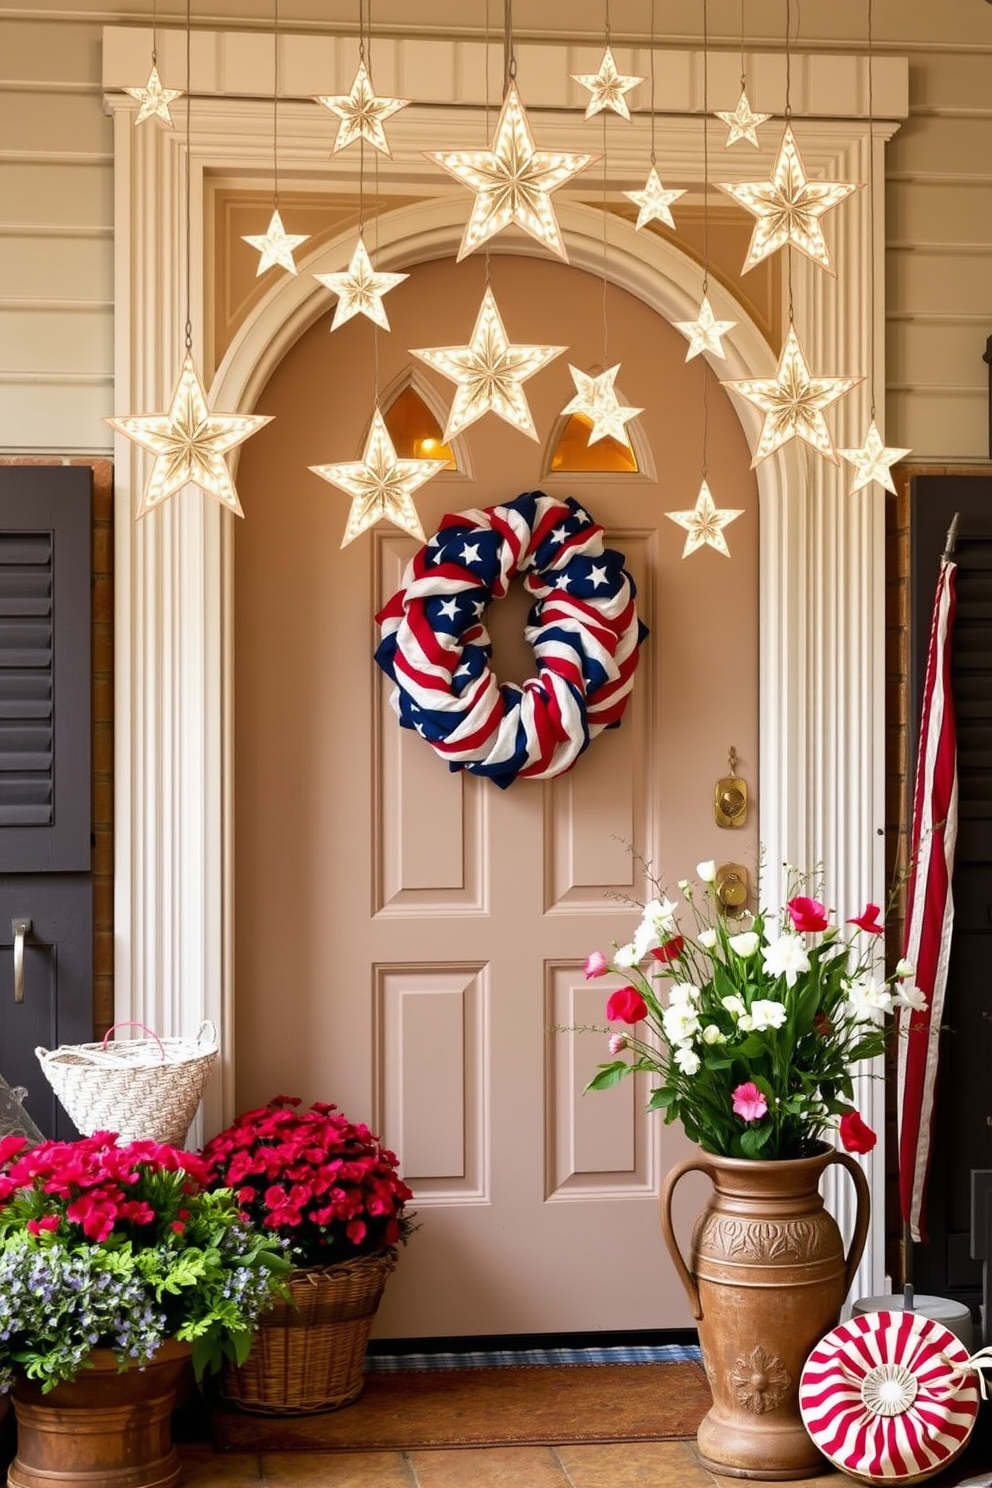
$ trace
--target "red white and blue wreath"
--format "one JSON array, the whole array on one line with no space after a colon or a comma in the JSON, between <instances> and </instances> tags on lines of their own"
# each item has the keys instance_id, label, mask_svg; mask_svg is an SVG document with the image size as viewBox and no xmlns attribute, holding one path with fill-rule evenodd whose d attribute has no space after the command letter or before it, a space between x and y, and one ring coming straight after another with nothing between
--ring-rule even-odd
<instances>
[{"instance_id":1,"label":"red white and blue wreath","mask_svg":"<svg viewBox=\"0 0 992 1488\"><path fill-rule=\"evenodd\" d=\"M487 776L503 789L519 778L549 779L570 769L598 732L618 725L630 696L641 644L648 633L636 615L634 581L624 568L624 554L603 545L602 529L574 499L559 500L534 491L497 506L444 516L439 530L406 566L402 586L375 618L383 634L374 659L396 685L390 700L402 726L419 732L451 769ZM489 667L493 647L483 619L490 602L504 597L517 574L534 600L525 633L537 661L537 675L521 685L498 682Z\"/></svg>"}]
</instances>

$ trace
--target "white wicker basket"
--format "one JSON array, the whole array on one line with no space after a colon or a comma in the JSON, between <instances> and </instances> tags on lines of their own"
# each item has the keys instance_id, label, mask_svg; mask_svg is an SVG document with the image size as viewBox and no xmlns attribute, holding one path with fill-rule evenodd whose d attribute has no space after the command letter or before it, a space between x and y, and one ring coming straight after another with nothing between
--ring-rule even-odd
<instances>
[{"instance_id":1,"label":"white wicker basket","mask_svg":"<svg viewBox=\"0 0 992 1488\"><path fill-rule=\"evenodd\" d=\"M39 1046L35 1051L45 1075L62 1105L81 1133L88 1136L97 1131L115 1131L123 1142L148 1138L182 1148L218 1051L216 1030L212 1022L203 1022L195 1039L161 1038L144 1028L149 1037L109 1042L117 1028L127 1026L145 1028L140 1024L115 1024L101 1042L61 1046L51 1052Z\"/></svg>"}]
</instances>

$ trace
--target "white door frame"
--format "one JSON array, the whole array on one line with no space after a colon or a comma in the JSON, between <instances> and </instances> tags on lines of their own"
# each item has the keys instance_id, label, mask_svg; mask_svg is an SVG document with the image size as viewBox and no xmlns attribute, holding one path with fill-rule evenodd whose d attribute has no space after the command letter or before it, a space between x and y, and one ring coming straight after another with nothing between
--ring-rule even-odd
<instances>
[{"instance_id":1,"label":"white door frame","mask_svg":"<svg viewBox=\"0 0 992 1488\"><path fill-rule=\"evenodd\" d=\"M232 615L232 516L191 491L136 523L131 518L147 469L145 454L119 438L115 447L116 597L115 992L117 1017L136 1019L164 1034L190 1033L206 1016L220 1028L222 1055L202 1119L212 1131L233 1113L234 989ZM877 486L850 498L847 473L795 446L756 467L760 499L760 814L766 864L826 865L835 902L858 906L879 893L884 877L884 498ZM792 58L794 123L809 173L867 183L872 165L874 204L859 190L828 221L836 279L794 254L792 288L796 322L814 370L831 375L868 372L869 318L874 314L878 402L884 397L884 144L908 109L905 59L874 59L874 128L865 119L866 59L813 55ZM116 413L164 408L179 368L186 311L186 113L183 99L172 105L175 129L133 124L136 103L120 90L147 75L151 32L109 27L104 31L104 87L115 125ZM376 41L375 83L380 93L428 100L389 121L393 159L375 162L381 184L425 200L378 219L378 262L389 269L453 252L468 212L468 196L423 159L423 152L485 142L495 116L485 97L498 97L502 62L478 42ZM194 355L203 358L204 175L268 181L272 167L272 36L197 32L192 37L192 106L188 123ZM281 36L282 89L296 99L280 105L280 176L300 187L354 189L355 151L330 156L334 120L306 99L319 92L347 91L357 61L353 39ZM326 307L326 295L307 274L346 264L353 232L324 247L294 277L284 276L241 328L208 390L216 410L248 409L287 348ZM598 65L590 49L534 45L518 49L518 75L540 145L591 153L601 149L602 132L585 126L569 75ZM699 304L700 268L667 241L609 218L609 276L669 319L686 319ZM659 51L654 60L667 111L656 119L658 155L670 179L702 181L701 54ZM591 186L558 192L558 214L572 263L602 273L603 216L581 202L602 193L593 165ZM722 376L769 375L776 359L746 314L710 281L718 315L736 319ZM766 178L782 131L777 120L764 126L762 152L724 151L724 127L711 119L707 150L711 180ZM638 113L632 125L609 131L609 191L643 181L650 155L649 119ZM835 444L856 447L867 425L871 397L865 384L832 410ZM784 106L781 56L749 58L752 93L766 110ZM734 107L739 59L712 54L708 75L710 107ZM875 1223L854 1294L884 1291L884 1226ZM183 85L184 34L158 32L159 69L169 86ZM876 1130L884 1124L882 1082L862 1080L860 1106ZM849 1186L835 1180L827 1199L846 1229L852 1220ZM870 1155L867 1164L877 1216L883 1214L884 1166ZM616 49L620 70L648 74L648 53ZM743 405L738 411L752 447L759 420Z\"/></svg>"}]
</instances>

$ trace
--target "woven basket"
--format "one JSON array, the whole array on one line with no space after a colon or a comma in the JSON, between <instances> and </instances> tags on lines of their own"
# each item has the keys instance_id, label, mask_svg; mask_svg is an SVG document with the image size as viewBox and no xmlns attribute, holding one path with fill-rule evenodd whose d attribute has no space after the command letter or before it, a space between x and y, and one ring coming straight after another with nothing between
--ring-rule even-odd
<instances>
[{"instance_id":1,"label":"woven basket","mask_svg":"<svg viewBox=\"0 0 992 1488\"><path fill-rule=\"evenodd\" d=\"M61 1046L52 1052L38 1046L35 1051L45 1075L62 1105L81 1133L88 1136L97 1131L115 1131L122 1142L148 1138L182 1148L218 1051L215 1026L210 1021L202 1023L195 1040L173 1037L162 1039L145 1029L150 1036L111 1043L110 1037L121 1024L114 1025L101 1042Z\"/></svg>"},{"instance_id":2,"label":"woven basket","mask_svg":"<svg viewBox=\"0 0 992 1488\"><path fill-rule=\"evenodd\" d=\"M395 1256L388 1251L359 1257L335 1266L296 1269L287 1280L292 1302L279 1301L261 1317L248 1359L241 1367L225 1362L220 1379L220 1396L248 1412L292 1415L334 1410L354 1402L362 1391L365 1354L373 1320L389 1275L395 1265Z\"/></svg>"}]
</instances>

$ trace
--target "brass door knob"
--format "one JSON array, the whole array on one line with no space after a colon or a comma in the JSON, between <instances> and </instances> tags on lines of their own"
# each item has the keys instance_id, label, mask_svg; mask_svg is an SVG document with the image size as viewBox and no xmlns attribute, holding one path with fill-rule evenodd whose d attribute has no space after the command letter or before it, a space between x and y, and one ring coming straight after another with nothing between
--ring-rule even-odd
<instances>
[{"instance_id":1,"label":"brass door knob","mask_svg":"<svg viewBox=\"0 0 992 1488\"><path fill-rule=\"evenodd\" d=\"M748 874L743 866L736 864L727 864L718 868L715 881L715 890L718 901L726 913L732 916L739 916L745 908L749 893Z\"/></svg>"}]
</instances>

